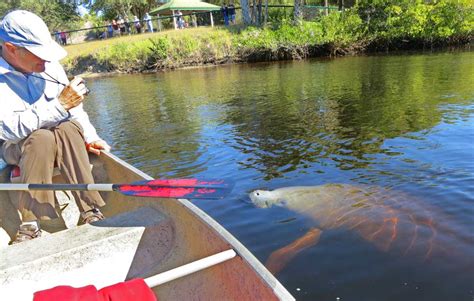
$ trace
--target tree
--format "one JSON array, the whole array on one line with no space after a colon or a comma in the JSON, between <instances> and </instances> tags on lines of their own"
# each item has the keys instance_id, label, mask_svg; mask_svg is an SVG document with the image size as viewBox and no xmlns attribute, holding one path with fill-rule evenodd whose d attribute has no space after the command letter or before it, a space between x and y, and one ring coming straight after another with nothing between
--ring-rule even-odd
<instances>
[{"instance_id":1,"label":"tree","mask_svg":"<svg viewBox=\"0 0 474 301\"><path fill-rule=\"evenodd\" d=\"M338 10L341 11L344 9L344 0L338 0Z\"/></svg>"},{"instance_id":2,"label":"tree","mask_svg":"<svg viewBox=\"0 0 474 301\"><path fill-rule=\"evenodd\" d=\"M75 1L71 0L52 0L48 1L28 0L3 0L0 4L0 17L5 15L12 10L23 9L34 13L40 16L48 26L50 30L61 28L64 29L75 29L81 19L77 10L77 5Z\"/></svg>"},{"instance_id":3,"label":"tree","mask_svg":"<svg viewBox=\"0 0 474 301\"><path fill-rule=\"evenodd\" d=\"M240 1L241 7L242 17L244 24L248 25L249 24L251 23L251 19L249 11L249 5L248 0L242 0Z\"/></svg>"},{"instance_id":4,"label":"tree","mask_svg":"<svg viewBox=\"0 0 474 301\"><path fill-rule=\"evenodd\" d=\"M106 19L114 19L120 16L127 16L131 14L136 16L141 20L145 14L158 6L156 0L79 0L83 4L91 10L95 12L101 12Z\"/></svg>"},{"instance_id":5,"label":"tree","mask_svg":"<svg viewBox=\"0 0 474 301\"><path fill-rule=\"evenodd\" d=\"M264 20L264 24L266 24L268 20L268 0L265 0L265 9Z\"/></svg>"}]
</instances>

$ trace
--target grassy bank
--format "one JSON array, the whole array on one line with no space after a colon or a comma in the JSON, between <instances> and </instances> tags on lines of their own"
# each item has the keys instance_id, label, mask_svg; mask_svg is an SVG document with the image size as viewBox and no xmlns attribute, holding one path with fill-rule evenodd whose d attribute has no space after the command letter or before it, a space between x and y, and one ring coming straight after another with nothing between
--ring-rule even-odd
<instances>
[{"instance_id":1,"label":"grassy bank","mask_svg":"<svg viewBox=\"0 0 474 301\"><path fill-rule=\"evenodd\" d=\"M361 5L341 13L334 13L297 26L285 20L276 24L271 24L264 28L197 28L124 37L70 46L66 47L70 55L64 62L69 73L74 74L89 72L142 72L181 67L232 62L266 61L288 59L301 59L310 57L355 54L360 52L431 48L453 45L463 45L471 42L474 32L474 7L468 2L445 0L430 5L419 1L408 1L403 4L365 7Z\"/></svg>"}]
</instances>

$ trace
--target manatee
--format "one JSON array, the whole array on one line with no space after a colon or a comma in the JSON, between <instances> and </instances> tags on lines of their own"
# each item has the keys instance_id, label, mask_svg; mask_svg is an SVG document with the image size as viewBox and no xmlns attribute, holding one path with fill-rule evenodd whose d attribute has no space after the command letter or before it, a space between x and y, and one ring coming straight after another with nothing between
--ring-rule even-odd
<instances>
[{"instance_id":1,"label":"manatee","mask_svg":"<svg viewBox=\"0 0 474 301\"><path fill-rule=\"evenodd\" d=\"M283 269L288 262L301 251L317 244L323 231L334 229L347 229L356 233L365 240L375 245L379 250L397 252L402 255L415 256L423 260L429 260L434 253L441 253L453 257L471 258L467 263L472 266L472 249L474 239L470 233L459 233L460 227L456 226L446 217L406 194L375 186L356 186L345 184L327 184L318 186L285 187L271 191L257 190L250 193L250 198L257 207L266 208L273 206L282 206L314 220L316 226L310 229L305 235L292 243L272 253L267 261L266 266L271 272L276 273ZM458 252L452 252L456 248Z\"/></svg>"}]
</instances>

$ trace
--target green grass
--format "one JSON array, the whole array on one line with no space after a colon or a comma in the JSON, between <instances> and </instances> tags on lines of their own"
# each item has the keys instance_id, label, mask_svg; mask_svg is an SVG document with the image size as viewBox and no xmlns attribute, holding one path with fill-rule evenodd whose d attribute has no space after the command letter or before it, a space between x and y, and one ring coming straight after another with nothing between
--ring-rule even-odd
<instances>
[{"instance_id":1,"label":"green grass","mask_svg":"<svg viewBox=\"0 0 474 301\"><path fill-rule=\"evenodd\" d=\"M104 49L123 42L130 43L138 42L152 38L164 36L170 36L178 38L182 36L197 34L201 34L214 30L209 27L199 27L197 28L189 28L185 30L168 30L160 32L129 35L111 38L109 39L99 40L64 46L68 53L68 57L65 59L72 59L76 57L85 55L94 54Z\"/></svg>"}]
</instances>

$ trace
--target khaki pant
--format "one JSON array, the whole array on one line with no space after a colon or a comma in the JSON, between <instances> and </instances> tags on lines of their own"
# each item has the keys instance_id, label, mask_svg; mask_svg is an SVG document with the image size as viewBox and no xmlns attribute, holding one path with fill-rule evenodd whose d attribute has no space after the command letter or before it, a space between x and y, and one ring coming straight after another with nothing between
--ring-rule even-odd
<instances>
[{"instance_id":1,"label":"khaki pant","mask_svg":"<svg viewBox=\"0 0 474 301\"><path fill-rule=\"evenodd\" d=\"M81 126L76 121L66 121L51 129L40 129L35 131L28 137L16 144L5 143L2 147L2 153L5 161L9 164L19 166L21 171L20 183L48 184L52 183L53 171L55 166L59 167L62 175L68 184L90 184L94 183L90 167L88 155L85 147L84 138ZM18 197L11 201L20 212L23 222L41 219L45 220L59 217L55 209L54 191L27 191L18 193ZM106 205L99 193L94 191L74 191L72 193L81 212L86 211Z\"/></svg>"}]
</instances>

